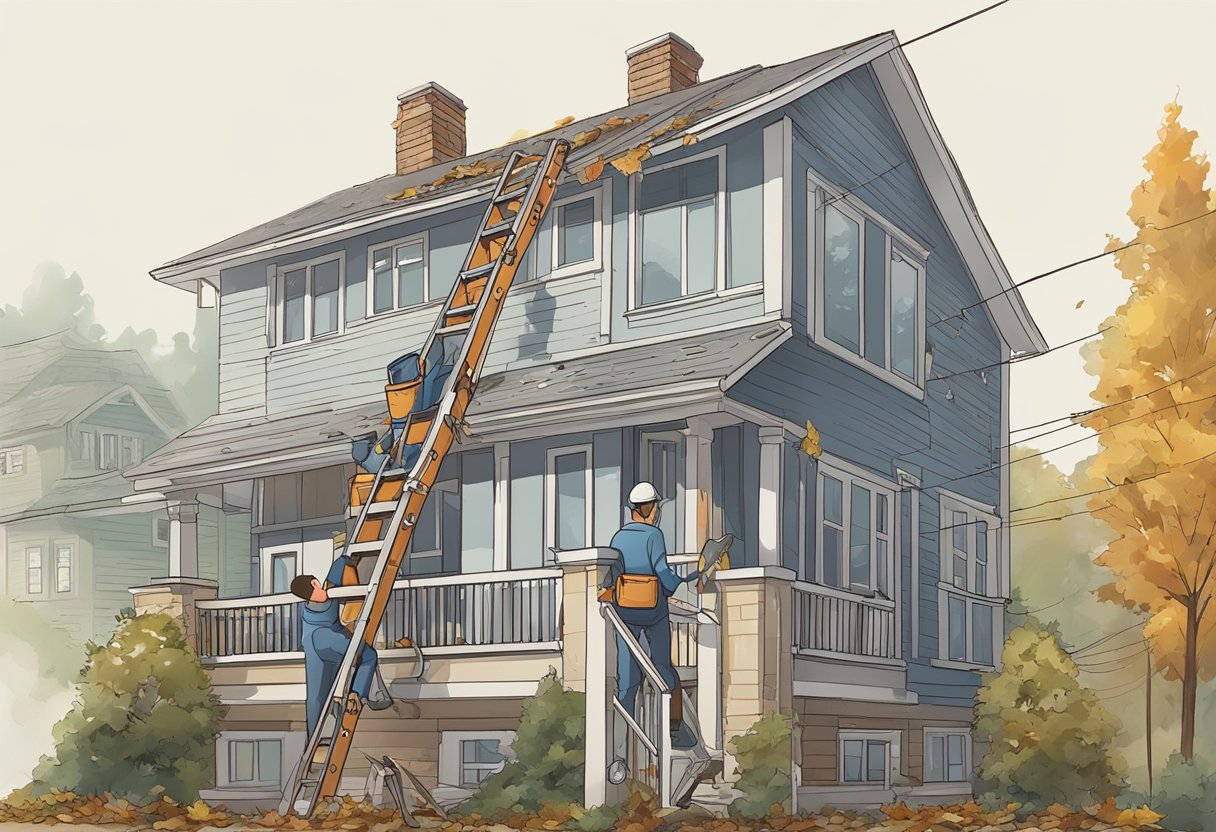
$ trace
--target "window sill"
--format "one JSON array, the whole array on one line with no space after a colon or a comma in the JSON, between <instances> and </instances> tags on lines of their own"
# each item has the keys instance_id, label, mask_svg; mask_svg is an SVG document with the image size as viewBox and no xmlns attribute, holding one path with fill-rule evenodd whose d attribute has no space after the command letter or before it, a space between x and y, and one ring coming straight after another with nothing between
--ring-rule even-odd
<instances>
[{"instance_id":1,"label":"window sill","mask_svg":"<svg viewBox=\"0 0 1216 832\"><path fill-rule=\"evenodd\" d=\"M994 665L988 665L972 662L935 658L930 660L930 665L937 668L958 670L981 673L984 672L992 672L996 669Z\"/></svg>"},{"instance_id":2,"label":"window sill","mask_svg":"<svg viewBox=\"0 0 1216 832\"><path fill-rule=\"evenodd\" d=\"M658 303L635 307L626 311L623 316L630 321L644 321L665 316L674 312L706 306L710 306L721 301L762 294L764 289L763 282L727 289L676 298Z\"/></svg>"},{"instance_id":3,"label":"window sill","mask_svg":"<svg viewBox=\"0 0 1216 832\"><path fill-rule=\"evenodd\" d=\"M594 259L561 266L540 277L524 282L513 284L512 289L517 290L533 285L539 285L550 281L587 275L602 272L603 267L599 260Z\"/></svg>"},{"instance_id":4,"label":"window sill","mask_svg":"<svg viewBox=\"0 0 1216 832\"><path fill-rule=\"evenodd\" d=\"M998 606L1002 607L1007 606L1011 600L1001 596L989 596L983 595L961 588L957 587L952 584L938 581L937 589L960 596L976 602L989 604L994 607Z\"/></svg>"},{"instance_id":5,"label":"window sill","mask_svg":"<svg viewBox=\"0 0 1216 832\"><path fill-rule=\"evenodd\" d=\"M393 319L430 308L439 309L446 300L446 297L440 300L433 300L401 308L368 314L353 321L346 322L346 332L363 327L375 322Z\"/></svg>"},{"instance_id":6,"label":"window sill","mask_svg":"<svg viewBox=\"0 0 1216 832\"><path fill-rule=\"evenodd\" d=\"M344 329L309 339L287 343L279 343L269 349L270 356L281 355L288 355L298 351L305 350L313 346L333 341L339 341L348 333L348 329Z\"/></svg>"},{"instance_id":7,"label":"window sill","mask_svg":"<svg viewBox=\"0 0 1216 832\"><path fill-rule=\"evenodd\" d=\"M874 364L823 336L813 335L807 338L813 345L863 370L884 382L922 402L926 393L922 387L887 369Z\"/></svg>"}]
</instances>

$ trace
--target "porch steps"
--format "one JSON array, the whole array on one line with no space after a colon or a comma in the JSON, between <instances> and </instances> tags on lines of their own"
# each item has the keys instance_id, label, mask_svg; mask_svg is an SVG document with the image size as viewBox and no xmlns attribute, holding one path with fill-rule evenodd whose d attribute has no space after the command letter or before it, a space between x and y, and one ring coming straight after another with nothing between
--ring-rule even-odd
<instances>
[{"instance_id":1,"label":"porch steps","mask_svg":"<svg viewBox=\"0 0 1216 832\"><path fill-rule=\"evenodd\" d=\"M352 638L327 699L328 704L285 788L279 811L309 817L322 802L340 793L343 772L364 703L352 690L355 666L365 643L374 644L415 526L450 447L459 440L465 414L474 397L494 329L517 269L554 196L570 144L560 139L550 142L545 156L510 154L455 283L420 352L403 355L389 365L389 384L385 387L392 427L371 445L382 460L373 480L366 475L351 483L351 506L359 508L343 553L375 558L375 566L362 595L345 605L358 610L352 629ZM417 645L419 676L424 663Z\"/></svg>"}]
</instances>

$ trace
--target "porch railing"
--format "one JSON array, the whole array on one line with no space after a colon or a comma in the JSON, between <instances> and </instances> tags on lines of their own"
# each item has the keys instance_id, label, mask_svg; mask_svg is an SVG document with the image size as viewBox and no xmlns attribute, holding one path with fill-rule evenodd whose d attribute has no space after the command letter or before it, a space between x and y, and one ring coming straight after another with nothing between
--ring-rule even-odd
<instances>
[{"instance_id":1,"label":"porch railing","mask_svg":"<svg viewBox=\"0 0 1216 832\"><path fill-rule=\"evenodd\" d=\"M377 649L408 647L410 642L422 648L505 647L557 642L561 603L560 569L540 569L405 579L396 581L376 639ZM298 653L302 648L301 601L291 594L273 595L199 602L199 655L203 660L246 655ZM330 590L333 598L348 599L360 597L360 588L344 587Z\"/></svg>"},{"instance_id":2,"label":"porch railing","mask_svg":"<svg viewBox=\"0 0 1216 832\"><path fill-rule=\"evenodd\" d=\"M684 583L677 589L671 600L672 615L671 619L673 663L678 668L692 668L696 666L697 650L697 627L696 613L700 608L700 597L694 584ZM669 555L668 562L674 573L681 577L685 577L695 571L699 558L696 554Z\"/></svg>"},{"instance_id":3,"label":"porch railing","mask_svg":"<svg viewBox=\"0 0 1216 832\"><path fill-rule=\"evenodd\" d=\"M866 597L831 587L797 582L794 586L794 646L796 650L808 650L885 659L896 659L896 619L895 602L887 599Z\"/></svg>"}]
</instances>

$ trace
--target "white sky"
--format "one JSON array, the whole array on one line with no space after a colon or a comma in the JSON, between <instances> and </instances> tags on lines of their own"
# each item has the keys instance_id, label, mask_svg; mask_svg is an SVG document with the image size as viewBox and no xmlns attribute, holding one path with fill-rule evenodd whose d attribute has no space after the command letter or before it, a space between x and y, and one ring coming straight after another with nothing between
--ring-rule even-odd
<instances>
[{"instance_id":1,"label":"white sky","mask_svg":"<svg viewBox=\"0 0 1216 832\"><path fill-rule=\"evenodd\" d=\"M905 40L988 4L986 0L928 2L871 0L600 2L237 2L0 0L0 303L17 303L36 263L52 259L81 274L106 328L190 329L193 313L190 295L154 284L146 272L158 264L287 212L334 190L377 177L392 169L395 94L428 80L439 81L469 106L469 147L476 150L500 144L521 127L539 131L564 115L587 116L621 106L626 95L624 50L667 30L685 36L704 56L703 79L757 63L775 64L892 28ZM1107 232L1127 233L1127 196L1141 178L1140 159L1152 144L1163 104L1180 90L1184 123L1199 132L1201 148L1216 149L1216 108L1211 60L1216 4L1208 0L1014 0L1006 5L907 49L935 117L1016 280L1100 251ZM1058 344L1096 330L1127 292L1105 259L1029 286L1025 295L1049 343ZM1014 376L1012 423L1015 428L1086 408L1091 384L1073 347L1020 366ZM517 46L533 35L545 45L523 49L520 58L489 60L497 43ZM1094 449L1087 441L1051 457L1067 466ZM1057 444L1082 435L1070 430L1042 440Z\"/></svg>"}]
</instances>

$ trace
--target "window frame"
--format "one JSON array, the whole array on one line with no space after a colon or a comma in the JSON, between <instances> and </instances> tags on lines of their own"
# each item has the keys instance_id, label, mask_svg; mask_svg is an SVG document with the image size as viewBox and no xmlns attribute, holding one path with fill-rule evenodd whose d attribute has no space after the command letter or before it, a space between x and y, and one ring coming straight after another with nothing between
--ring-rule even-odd
<instances>
[{"instance_id":1,"label":"window frame","mask_svg":"<svg viewBox=\"0 0 1216 832\"><path fill-rule=\"evenodd\" d=\"M99 435L98 469L103 471L120 470L121 448L120 436L117 432L109 433L101 432ZM107 438L113 440L113 464L107 464L107 455L106 442Z\"/></svg>"},{"instance_id":2,"label":"window frame","mask_svg":"<svg viewBox=\"0 0 1216 832\"><path fill-rule=\"evenodd\" d=\"M77 585L77 559L76 554L77 548L74 541L56 540L52 542L51 551L55 584L54 595L60 597L74 595ZM68 554L67 563L67 589L61 588L62 571L64 567L60 560L60 554L65 548Z\"/></svg>"},{"instance_id":3,"label":"window frame","mask_svg":"<svg viewBox=\"0 0 1216 832\"><path fill-rule=\"evenodd\" d=\"M443 494L458 494L460 485L458 478L452 478L435 483L432 489L435 499L427 499L422 511L434 510L435 536L436 549L416 550L413 547L413 536L406 556L407 574L424 576L444 573L443 559L444 551L445 501ZM439 565L437 569L424 572L415 572L414 565L416 560L432 560Z\"/></svg>"},{"instance_id":4,"label":"window frame","mask_svg":"<svg viewBox=\"0 0 1216 832\"><path fill-rule=\"evenodd\" d=\"M338 250L307 260L274 265L274 304L275 345L270 349L277 351L341 336L345 331L346 250ZM315 267L332 261L338 262L338 282L336 298L337 325L335 331L313 335L313 307L314 303L313 276ZM305 270L304 309L304 337L290 342L285 341L285 317L286 313L285 282L286 273L301 270Z\"/></svg>"},{"instance_id":5,"label":"window frame","mask_svg":"<svg viewBox=\"0 0 1216 832\"><path fill-rule=\"evenodd\" d=\"M468 772L485 772L485 778L502 770L507 761L502 751L501 741L496 738L470 738L459 740L460 755L459 768L459 785L463 788L480 788L485 779L471 781L465 778ZM497 747L495 752L500 756L500 760L490 763L477 761L469 762L464 759L465 746L469 743L479 744L493 741Z\"/></svg>"},{"instance_id":6,"label":"window frame","mask_svg":"<svg viewBox=\"0 0 1216 832\"><path fill-rule=\"evenodd\" d=\"M504 756L504 763L513 758L512 745L516 740L516 731L464 730L451 731L445 730L440 732L438 778L439 785L460 788L479 788L462 785L464 772L463 751L463 742L493 740L499 742L499 753Z\"/></svg>"},{"instance_id":7,"label":"window frame","mask_svg":"<svg viewBox=\"0 0 1216 832\"><path fill-rule=\"evenodd\" d=\"M628 288L626 313L660 311L718 298L725 294L748 293L762 290L763 282L727 289L727 240L726 181L727 175L726 146L722 145L711 149L673 161L651 167L629 177L629 238L630 244ZM640 189L643 178L669 169L691 164L709 158L717 158L717 187L713 196L715 207L715 271L713 288L693 295L687 294L687 211L683 212L680 246L681 256L681 293L675 297L647 304L641 303L642 269L642 218L645 213L640 208ZM684 205L706 199L703 197L695 200L683 200L663 206Z\"/></svg>"},{"instance_id":8,"label":"window frame","mask_svg":"<svg viewBox=\"0 0 1216 832\"><path fill-rule=\"evenodd\" d=\"M151 518L151 540L153 547L168 549L170 540L172 520L166 516L158 514L153 514ZM166 536L162 539L159 535L159 524L162 522L166 523Z\"/></svg>"},{"instance_id":9,"label":"window frame","mask_svg":"<svg viewBox=\"0 0 1216 832\"><path fill-rule=\"evenodd\" d=\"M603 187L601 186L564 197L551 203L546 220L550 225L551 244L550 259L550 272L539 280L596 272L602 270L603 254ZM560 228L558 220L562 208L588 199L592 199L592 243L593 253L590 259L559 265L560 243ZM526 285L539 281L535 276L530 280L519 285ZM535 272L535 258L532 268Z\"/></svg>"},{"instance_id":10,"label":"window frame","mask_svg":"<svg viewBox=\"0 0 1216 832\"><path fill-rule=\"evenodd\" d=\"M922 782L939 784L954 783L971 783L973 770L973 759L972 736L968 729L937 726L924 726L923 731ZM962 754L963 780L952 780L949 776L949 752L948 739L952 736L963 736ZM936 738L942 738L945 757L943 761L944 778L940 780L929 779L929 758L932 740Z\"/></svg>"},{"instance_id":11,"label":"window frame","mask_svg":"<svg viewBox=\"0 0 1216 832\"><path fill-rule=\"evenodd\" d=\"M23 546L24 559L23 572L24 570L23 594L27 597L46 597L48 587L46 571L46 548L42 543ZM38 589L33 589L31 585L31 573L36 570L38 577ZM37 552L37 564L32 563L31 552Z\"/></svg>"},{"instance_id":12,"label":"window frame","mask_svg":"<svg viewBox=\"0 0 1216 832\"><path fill-rule=\"evenodd\" d=\"M365 320L390 316L399 312L417 309L439 299L430 297L431 249L429 239L429 230L424 229L406 236L379 243L368 245L366 261L366 297ZM394 252L397 247L421 242L423 250L422 260L423 270L422 276L424 300L420 303L404 306L400 305L400 278L395 256L392 257L391 276L393 305L389 309L377 312L374 307L375 302L374 269L374 252L388 247Z\"/></svg>"},{"instance_id":13,"label":"window frame","mask_svg":"<svg viewBox=\"0 0 1216 832\"><path fill-rule=\"evenodd\" d=\"M893 773L898 771L901 759L901 730L839 729L837 733L836 747L837 753L837 772L839 785L855 788L875 788L890 789ZM885 742L886 746L884 778L882 782L864 779L866 771L865 760L863 756L863 780L846 780L844 745L845 741L860 741L864 743L871 741Z\"/></svg>"},{"instance_id":14,"label":"window frame","mask_svg":"<svg viewBox=\"0 0 1216 832\"><path fill-rule=\"evenodd\" d=\"M0 477L20 476L26 472L25 445L17 445L0 449Z\"/></svg>"},{"instance_id":15,"label":"window frame","mask_svg":"<svg viewBox=\"0 0 1216 832\"><path fill-rule=\"evenodd\" d=\"M651 449L655 443L669 443L675 445L675 495L659 495L664 498L660 504L663 512L671 512L674 524L674 542L668 553L669 555L683 552L686 547L685 521L686 483L686 463L687 453L686 436L677 430L641 431L638 437L638 470L641 480L650 482L662 491L661 484L655 483L655 473L652 468Z\"/></svg>"},{"instance_id":16,"label":"window frame","mask_svg":"<svg viewBox=\"0 0 1216 832\"><path fill-rule=\"evenodd\" d=\"M556 560L554 550L565 551L557 549L557 482L556 461L558 457L583 453L585 458L584 475L585 503L584 510L585 533L583 549L591 547L594 536L593 518L594 498L593 488L594 467L591 442L550 448L546 454L545 481L545 538L544 565L550 565Z\"/></svg>"},{"instance_id":17,"label":"window frame","mask_svg":"<svg viewBox=\"0 0 1216 832\"><path fill-rule=\"evenodd\" d=\"M234 788L243 788L252 790L273 785L278 788L282 783L283 773L284 749L285 743L283 737L237 737L223 740L227 746L226 755L225 785ZM265 779L260 776L261 743L273 743L279 747L279 776L275 779ZM252 778L248 780L235 779L235 755L238 747L245 744L253 745Z\"/></svg>"},{"instance_id":18,"label":"window frame","mask_svg":"<svg viewBox=\"0 0 1216 832\"><path fill-rule=\"evenodd\" d=\"M98 436L96 430L88 430L80 429L77 434L77 446L76 461L91 463L94 468L97 466L98 458L97 448Z\"/></svg>"},{"instance_id":19,"label":"window frame","mask_svg":"<svg viewBox=\"0 0 1216 832\"><path fill-rule=\"evenodd\" d=\"M928 249L861 201L813 171L807 170L807 254L808 298L813 298L808 311L808 336L817 346L882 379L918 399L923 399L925 380L927 262L930 254ZM830 200L831 206L858 224L858 324L859 353L828 338L825 329L826 304L824 295L825 210ZM892 284L892 265L897 255L917 270L917 321L916 344L913 355L916 378L911 380L893 367L891 352ZM866 222L874 224L885 232L885 293L883 366L878 365L864 357L866 340L865 283L866 259Z\"/></svg>"},{"instance_id":20,"label":"window frame","mask_svg":"<svg viewBox=\"0 0 1216 832\"><path fill-rule=\"evenodd\" d=\"M816 555L814 575L808 577L810 583L866 597L878 598L877 575L885 574L887 586L883 594L887 601L894 601L895 553L897 540L895 530L897 486L872 475L865 474L856 469L820 459L815 467L816 504L815 509L815 551ZM867 488L871 493L869 518L870 528L870 570L871 586L864 590L852 587L849 551L852 528L851 487L856 484ZM826 520L824 513L824 476L829 477L842 482L842 548L841 569L844 586L837 586L824 583L823 559L824 555L823 533ZM880 536L877 521L879 501L874 498L881 493L886 499L887 531ZM878 541L881 537L887 541L886 573L881 573L876 569L878 559Z\"/></svg>"},{"instance_id":21,"label":"window frame","mask_svg":"<svg viewBox=\"0 0 1216 832\"><path fill-rule=\"evenodd\" d=\"M956 493L939 490L938 557L939 561L938 596L938 657L931 659L932 665L957 669L992 671L1001 667L1001 649L1004 639L1003 612L1009 601L1003 566L1006 555L1001 546L1003 524L993 508ZM954 535L954 515L958 511L967 516L967 573L963 587L956 586ZM977 657L975 635L975 611L977 607L987 608L991 617L991 631L990 662L984 662ZM952 599L963 603L964 650L961 658L950 655L950 608ZM986 570L988 593L977 592L975 583L978 521L986 522L987 559Z\"/></svg>"}]
</instances>

